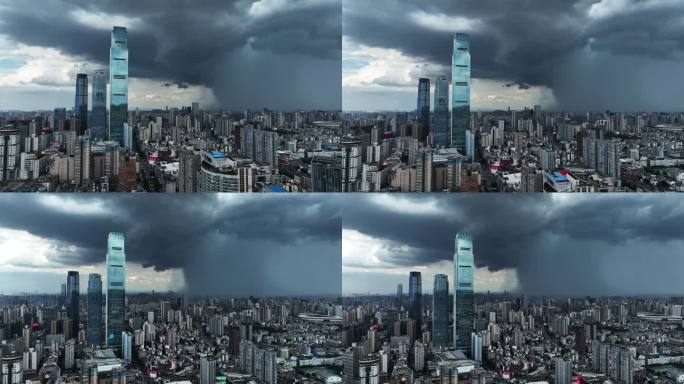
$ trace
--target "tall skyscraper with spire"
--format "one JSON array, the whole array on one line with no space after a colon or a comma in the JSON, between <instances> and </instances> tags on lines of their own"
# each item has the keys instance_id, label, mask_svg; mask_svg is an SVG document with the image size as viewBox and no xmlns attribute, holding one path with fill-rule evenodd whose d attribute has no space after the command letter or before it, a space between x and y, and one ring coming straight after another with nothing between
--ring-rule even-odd
<instances>
[{"instance_id":1,"label":"tall skyscraper with spire","mask_svg":"<svg viewBox=\"0 0 684 384\"><path fill-rule=\"evenodd\" d=\"M124 126L127 122L128 114L128 88L129 58L127 28L121 27L114 27L111 36L110 61L110 104L109 127L109 139L117 141L123 146L124 130Z\"/></svg>"},{"instance_id":2,"label":"tall skyscraper with spire","mask_svg":"<svg viewBox=\"0 0 684 384\"><path fill-rule=\"evenodd\" d=\"M467 34L459 33L455 35L453 42L452 67L452 100L451 123L451 147L457 148L461 154L465 154L465 148L466 132L469 128L470 122L470 93L471 71L471 63L469 37Z\"/></svg>"},{"instance_id":3,"label":"tall skyscraper with spire","mask_svg":"<svg viewBox=\"0 0 684 384\"><path fill-rule=\"evenodd\" d=\"M126 261L124 243L125 241L123 233L109 232L106 261L107 285L106 298L106 316L105 320L106 336L106 345L113 349L120 350L122 344L121 339L122 333L125 329L125 288L126 274L125 263Z\"/></svg>"},{"instance_id":4,"label":"tall skyscraper with spire","mask_svg":"<svg viewBox=\"0 0 684 384\"><path fill-rule=\"evenodd\" d=\"M88 279L87 302L87 345L98 346L102 343L102 282L100 274L90 274Z\"/></svg>"},{"instance_id":5,"label":"tall skyscraper with spire","mask_svg":"<svg viewBox=\"0 0 684 384\"><path fill-rule=\"evenodd\" d=\"M473 245L472 236L468 233L458 233L455 238L454 269L455 282L454 283L454 294L453 311L454 315L453 332L454 346L468 355L471 351L471 339L473 330L474 312L474 289L473 285L474 275L474 266Z\"/></svg>"},{"instance_id":6,"label":"tall skyscraper with spire","mask_svg":"<svg viewBox=\"0 0 684 384\"><path fill-rule=\"evenodd\" d=\"M434 279L433 298L432 337L433 347L445 347L449 344L448 335L449 297L448 288L448 276L444 274L437 274Z\"/></svg>"},{"instance_id":7,"label":"tall skyscraper with spire","mask_svg":"<svg viewBox=\"0 0 684 384\"><path fill-rule=\"evenodd\" d=\"M422 281L421 272L411 270L409 278L409 298L410 302L409 311L409 317L416 322L416 331L415 335L422 335Z\"/></svg>"}]
</instances>

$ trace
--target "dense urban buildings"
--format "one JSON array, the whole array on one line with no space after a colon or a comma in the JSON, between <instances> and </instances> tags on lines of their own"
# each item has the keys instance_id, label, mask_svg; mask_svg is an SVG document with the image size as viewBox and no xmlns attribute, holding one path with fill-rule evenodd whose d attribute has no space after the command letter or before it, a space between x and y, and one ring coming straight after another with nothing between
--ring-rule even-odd
<instances>
[{"instance_id":1,"label":"dense urban buildings","mask_svg":"<svg viewBox=\"0 0 684 384\"><path fill-rule=\"evenodd\" d=\"M455 32L451 47L444 41L444 56L451 52L450 76L434 76L429 73L419 74L418 84L416 112L389 111L385 112L344 111L344 132L362 139L363 152L361 175L362 191L407 192L562 192L682 191L684 178L681 168L684 163L682 113L673 112L621 111L576 111L544 110L541 105L508 109L476 108L471 104L471 50L476 51L484 47L472 46L469 34ZM435 92L432 105L429 89L432 78ZM379 144L379 158L371 156L375 144ZM373 142L372 137L382 137L380 143ZM426 153L432 153L431 159L424 158Z\"/></svg>"}]
</instances>

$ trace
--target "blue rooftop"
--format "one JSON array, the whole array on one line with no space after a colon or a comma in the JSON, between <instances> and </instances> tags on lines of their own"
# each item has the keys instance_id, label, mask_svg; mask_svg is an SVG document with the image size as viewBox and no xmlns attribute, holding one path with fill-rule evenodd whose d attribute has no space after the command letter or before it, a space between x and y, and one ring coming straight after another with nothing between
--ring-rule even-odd
<instances>
[{"instance_id":1,"label":"blue rooftop","mask_svg":"<svg viewBox=\"0 0 684 384\"><path fill-rule=\"evenodd\" d=\"M272 185L268 185L266 189L267 189L267 192L272 192L279 193L286 192L286 191L282 186L273 184Z\"/></svg>"},{"instance_id":2,"label":"blue rooftop","mask_svg":"<svg viewBox=\"0 0 684 384\"><path fill-rule=\"evenodd\" d=\"M552 175L555 182L567 182L568 180L567 176L563 175L559 172L553 172Z\"/></svg>"},{"instance_id":3,"label":"blue rooftop","mask_svg":"<svg viewBox=\"0 0 684 384\"><path fill-rule=\"evenodd\" d=\"M212 158L224 158L225 156L222 152L218 151L210 151L212 152L210 154Z\"/></svg>"}]
</instances>

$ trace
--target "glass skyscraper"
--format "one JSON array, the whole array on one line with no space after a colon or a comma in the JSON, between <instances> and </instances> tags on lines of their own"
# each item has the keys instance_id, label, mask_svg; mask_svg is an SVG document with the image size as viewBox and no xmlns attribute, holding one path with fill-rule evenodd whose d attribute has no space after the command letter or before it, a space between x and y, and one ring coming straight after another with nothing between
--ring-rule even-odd
<instances>
[{"instance_id":1,"label":"glass skyscraper","mask_svg":"<svg viewBox=\"0 0 684 384\"><path fill-rule=\"evenodd\" d=\"M107 121L107 97L106 92L107 78L106 71L102 70L98 70L94 72L92 84L92 108L90 124L92 137L96 140L100 139L104 140L107 139L106 131Z\"/></svg>"},{"instance_id":2,"label":"glass skyscraper","mask_svg":"<svg viewBox=\"0 0 684 384\"><path fill-rule=\"evenodd\" d=\"M102 282L100 274L90 274L88 279L87 302L87 341L88 345L99 346L102 342Z\"/></svg>"},{"instance_id":3,"label":"glass skyscraper","mask_svg":"<svg viewBox=\"0 0 684 384\"><path fill-rule=\"evenodd\" d=\"M106 300L106 316L105 320L106 336L107 337L106 344L111 348L119 350L122 344L121 337L125 327L125 281L126 277L125 268L125 262L124 237L123 233L111 232L108 237L108 242L106 260L107 285Z\"/></svg>"},{"instance_id":4,"label":"glass skyscraper","mask_svg":"<svg viewBox=\"0 0 684 384\"><path fill-rule=\"evenodd\" d=\"M74 107L75 115L79 122L79 126L76 129L77 135L83 135L87 129L88 123L88 78L87 74L77 74L75 101Z\"/></svg>"},{"instance_id":5,"label":"glass skyscraper","mask_svg":"<svg viewBox=\"0 0 684 384\"><path fill-rule=\"evenodd\" d=\"M68 271L67 275L66 296L67 317L72 320L72 336L77 337L79 328L80 302L80 292L79 273L76 271Z\"/></svg>"},{"instance_id":6,"label":"glass skyscraper","mask_svg":"<svg viewBox=\"0 0 684 384\"><path fill-rule=\"evenodd\" d=\"M474 311L473 276L474 270L473 243L470 233L458 233L455 238L454 273L455 277L453 311L454 315L453 332L454 346L465 353L470 354L471 350L471 337L473 331Z\"/></svg>"},{"instance_id":7,"label":"glass skyscraper","mask_svg":"<svg viewBox=\"0 0 684 384\"><path fill-rule=\"evenodd\" d=\"M451 143L449 137L449 85L447 77L438 77L436 79L434 95L434 117L432 130L433 136L433 145L436 147L449 147Z\"/></svg>"},{"instance_id":8,"label":"glass skyscraper","mask_svg":"<svg viewBox=\"0 0 684 384\"><path fill-rule=\"evenodd\" d=\"M421 127L421 134L419 138L420 141L425 144L430 131L430 80L427 78L420 78L418 88L418 97L417 102L416 119Z\"/></svg>"},{"instance_id":9,"label":"glass skyscraper","mask_svg":"<svg viewBox=\"0 0 684 384\"><path fill-rule=\"evenodd\" d=\"M451 124L451 147L457 148L461 154L465 153L465 131L469 129L470 119L470 95L471 63L469 38L467 34L459 33L454 36L452 62L452 101Z\"/></svg>"},{"instance_id":10,"label":"glass skyscraper","mask_svg":"<svg viewBox=\"0 0 684 384\"><path fill-rule=\"evenodd\" d=\"M118 141L123 146L123 135L124 125L127 121L128 109L128 44L127 29L123 27L114 27L111 38L110 59L110 100L109 131L109 140Z\"/></svg>"},{"instance_id":11,"label":"glass skyscraper","mask_svg":"<svg viewBox=\"0 0 684 384\"><path fill-rule=\"evenodd\" d=\"M421 272L411 270L409 280L409 297L410 301L409 314L410 318L415 321L416 327L416 336L422 335L422 283Z\"/></svg>"},{"instance_id":12,"label":"glass skyscraper","mask_svg":"<svg viewBox=\"0 0 684 384\"><path fill-rule=\"evenodd\" d=\"M445 347L449 344L448 335L449 297L448 288L448 276L444 274L437 274L434 279L433 298L433 306L432 339L434 347Z\"/></svg>"}]
</instances>

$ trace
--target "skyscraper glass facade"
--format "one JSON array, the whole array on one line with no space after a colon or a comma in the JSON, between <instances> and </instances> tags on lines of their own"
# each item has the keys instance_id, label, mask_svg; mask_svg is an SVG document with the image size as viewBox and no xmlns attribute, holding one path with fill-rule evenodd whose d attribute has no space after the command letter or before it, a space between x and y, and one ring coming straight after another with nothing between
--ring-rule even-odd
<instances>
[{"instance_id":1,"label":"skyscraper glass facade","mask_svg":"<svg viewBox=\"0 0 684 384\"><path fill-rule=\"evenodd\" d=\"M99 346L102 341L102 282L100 274L90 274L88 279L87 302L87 341L88 345Z\"/></svg>"},{"instance_id":2,"label":"skyscraper glass facade","mask_svg":"<svg viewBox=\"0 0 684 384\"><path fill-rule=\"evenodd\" d=\"M470 119L470 93L471 65L469 35L460 33L455 35L453 44L452 67L452 102L451 125L451 146L457 148L461 154L465 152L465 131L469 129Z\"/></svg>"},{"instance_id":3,"label":"skyscraper glass facade","mask_svg":"<svg viewBox=\"0 0 684 384\"><path fill-rule=\"evenodd\" d=\"M88 123L88 78L87 74L78 74L77 77L74 109L76 118L78 119L78 126L76 127L77 135L83 135L87 129Z\"/></svg>"},{"instance_id":4,"label":"skyscraper glass facade","mask_svg":"<svg viewBox=\"0 0 684 384\"><path fill-rule=\"evenodd\" d=\"M449 129L449 85L447 77L436 77L434 96L434 117L432 126L433 144L436 147L446 147L450 146Z\"/></svg>"},{"instance_id":5,"label":"skyscraper glass facade","mask_svg":"<svg viewBox=\"0 0 684 384\"><path fill-rule=\"evenodd\" d=\"M432 339L434 347L446 347L448 344L448 316L449 309L448 276L444 274L435 274L433 293L433 306Z\"/></svg>"},{"instance_id":6,"label":"skyscraper glass facade","mask_svg":"<svg viewBox=\"0 0 684 384\"><path fill-rule=\"evenodd\" d=\"M420 126L421 132L419 139L421 142L426 143L426 140L430 132L430 80L427 78L420 78L418 88L418 97L417 102L416 119Z\"/></svg>"},{"instance_id":7,"label":"skyscraper glass facade","mask_svg":"<svg viewBox=\"0 0 684 384\"><path fill-rule=\"evenodd\" d=\"M126 28L120 27L114 27L111 38L110 59L110 102L109 129L109 139L123 143L123 135L124 125L127 121L128 109L128 40Z\"/></svg>"},{"instance_id":8,"label":"skyscraper glass facade","mask_svg":"<svg viewBox=\"0 0 684 384\"><path fill-rule=\"evenodd\" d=\"M470 233L458 233L455 238L454 271L455 280L454 287L454 300L453 309L454 317L453 330L454 346L460 349L465 353L470 354L471 350L471 335L473 330L474 312L473 277L474 270L473 243Z\"/></svg>"},{"instance_id":9,"label":"skyscraper glass facade","mask_svg":"<svg viewBox=\"0 0 684 384\"><path fill-rule=\"evenodd\" d=\"M66 286L67 293L66 300L67 314L68 318L72 320L72 336L77 336L79 327L80 301L80 292L79 273L76 271L68 271L67 278L67 288Z\"/></svg>"},{"instance_id":10,"label":"skyscraper glass facade","mask_svg":"<svg viewBox=\"0 0 684 384\"><path fill-rule=\"evenodd\" d=\"M106 284L107 288L106 297L106 317L105 322L106 330L107 344L110 348L121 349L121 337L125 324L125 279L126 277L125 264L124 234L120 233L111 232L108 237L108 242L106 260L107 280Z\"/></svg>"},{"instance_id":11,"label":"skyscraper glass facade","mask_svg":"<svg viewBox=\"0 0 684 384\"><path fill-rule=\"evenodd\" d=\"M92 137L97 140L100 139L104 140L107 139L106 131L107 123L107 97L106 93L107 89L107 82L106 71L102 70L98 70L94 72L92 84L92 108L90 125Z\"/></svg>"},{"instance_id":12,"label":"skyscraper glass facade","mask_svg":"<svg viewBox=\"0 0 684 384\"><path fill-rule=\"evenodd\" d=\"M411 271L409 279L409 296L410 300L409 317L416 322L416 335L420 335L422 327L422 281L421 272Z\"/></svg>"}]
</instances>

